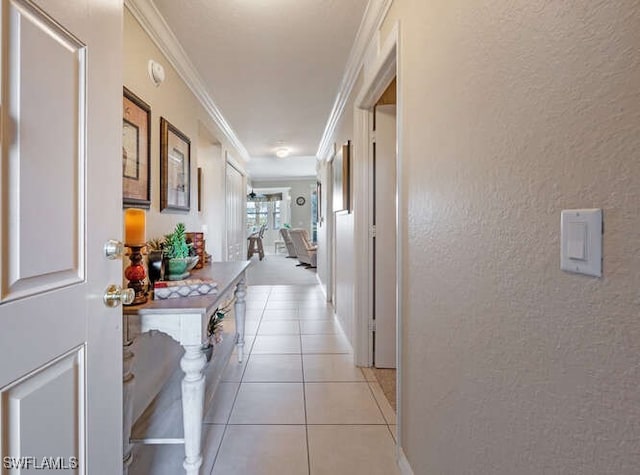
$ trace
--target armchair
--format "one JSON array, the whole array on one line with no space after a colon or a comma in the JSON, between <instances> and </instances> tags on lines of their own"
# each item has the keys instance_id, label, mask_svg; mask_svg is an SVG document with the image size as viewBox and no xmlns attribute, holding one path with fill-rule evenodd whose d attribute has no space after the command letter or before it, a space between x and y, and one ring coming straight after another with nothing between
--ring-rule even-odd
<instances>
[{"instance_id":1,"label":"armchair","mask_svg":"<svg viewBox=\"0 0 640 475\"><path fill-rule=\"evenodd\" d=\"M288 231L293 243L300 264L303 265L314 268L317 266L317 246L311 245L308 239L308 235L304 229L292 229Z\"/></svg>"},{"instance_id":2,"label":"armchair","mask_svg":"<svg viewBox=\"0 0 640 475\"><path fill-rule=\"evenodd\" d=\"M287 249L288 255L287 257L296 258L297 256L296 250L292 240L289 233L290 230L285 228L280 228L280 233L282 237Z\"/></svg>"}]
</instances>

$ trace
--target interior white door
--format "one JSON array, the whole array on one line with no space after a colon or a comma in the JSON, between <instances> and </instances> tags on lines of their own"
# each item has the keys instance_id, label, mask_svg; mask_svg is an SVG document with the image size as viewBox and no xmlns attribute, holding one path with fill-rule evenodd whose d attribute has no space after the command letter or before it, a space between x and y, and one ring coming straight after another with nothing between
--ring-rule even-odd
<instances>
[{"instance_id":1,"label":"interior white door","mask_svg":"<svg viewBox=\"0 0 640 475\"><path fill-rule=\"evenodd\" d=\"M225 187L226 193L226 232L227 260L232 261L244 260L244 242L246 238L244 228L244 219L246 212L244 182L242 174L233 166L227 162L226 169L226 183Z\"/></svg>"},{"instance_id":2,"label":"interior white door","mask_svg":"<svg viewBox=\"0 0 640 475\"><path fill-rule=\"evenodd\" d=\"M396 105L378 105L375 109L374 187L374 217L375 221L374 254L374 313L375 325L374 348L374 365L380 368L396 368L396 199Z\"/></svg>"},{"instance_id":3,"label":"interior white door","mask_svg":"<svg viewBox=\"0 0 640 475\"><path fill-rule=\"evenodd\" d=\"M71 473L119 473L122 469L122 369L121 310L105 307L102 297L109 282L121 283L122 262L106 260L102 246L108 239L121 235L121 150L122 118L122 0L39 0L1 0L1 100L0 239L0 392L0 473L41 473L40 469L74 468Z\"/></svg>"}]
</instances>

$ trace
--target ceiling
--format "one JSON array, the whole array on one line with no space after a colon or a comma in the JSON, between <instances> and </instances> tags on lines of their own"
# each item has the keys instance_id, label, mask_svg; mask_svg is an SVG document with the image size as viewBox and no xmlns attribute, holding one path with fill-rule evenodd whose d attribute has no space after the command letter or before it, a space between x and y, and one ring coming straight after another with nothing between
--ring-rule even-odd
<instances>
[{"instance_id":1,"label":"ceiling","mask_svg":"<svg viewBox=\"0 0 640 475\"><path fill-rule=\"evenodd\" d=\"M154 0L155 5L180 43L203 80L208 93L251 157L246 166L252 179L259 179L294 176L315 176L315 157L326 125L338 93L353 42L366 9L368 0L190 0L186 2L171 0ZM290 156L285 159L275 159L275 150L281 147L289 148Z\"/></svg>"}]
</instances>

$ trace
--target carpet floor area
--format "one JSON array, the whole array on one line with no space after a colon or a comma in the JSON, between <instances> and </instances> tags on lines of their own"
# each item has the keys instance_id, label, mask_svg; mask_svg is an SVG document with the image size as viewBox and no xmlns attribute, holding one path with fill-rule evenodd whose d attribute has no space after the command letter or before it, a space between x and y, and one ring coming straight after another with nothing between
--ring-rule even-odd
<instances>
[{"instance_id":1,"label":"carpet floor area","mask_svg":"<svg viewBox=\"0 0 640 475\"><path fill-rule=\"evenodd\" d=\"M311 269L297 266L299 260L280 255L266 255L261 262L256 254L251 258L251 264L247 272L247 281L248 285L314 285L318 283L316 276L316 269Z\"/></svg>"},{"instance_id":2,"label":"carpet floor area","mask_svg":"<svg viewBox=\"0 0 640 475\"><path fill-rule=\"evenodd\" d=\"M396 404L396 369L383 369L372 367L375 376L379 383L386 398L394 410L397 411Z\"/></svg>"}]
</instances>

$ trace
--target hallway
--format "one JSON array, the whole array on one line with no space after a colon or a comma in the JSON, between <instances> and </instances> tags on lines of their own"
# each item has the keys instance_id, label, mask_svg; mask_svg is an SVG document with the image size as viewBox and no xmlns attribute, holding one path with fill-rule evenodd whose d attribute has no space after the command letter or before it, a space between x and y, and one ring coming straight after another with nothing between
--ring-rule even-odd
<instances>
[{"instance_id":1,"label":"hallway","mask_svg":"<svg viewBox=\"0 0 640 475\"><path fill-rule=\"evenodd\" d=\"M252 263L247 273L247 284L250 286L262 286L276 282L280 285L286 285L303 286L316 285L318 281L316 269L309 269L302 266L297 266L298 262L296 258L291 259L282 254L274 254L266 253L264 260L260 261L257 256L253 256L251 260Z\"/></svg>"},{"instance_id":2,"label":"hallway","mask_svg":"<svg viewBox=\"0 0 640 475\"><path fill-rule=\"evenodd\" d=\"M391 475L398 473L395 464L395 416L372 373L354 367L351 350L318 285L248 286L246 345L249 355L243 364L238 364L234 354L215 393L213 405L205 416L203 448L204 462L200 473L218 475L342 475ZM143 473L139 468L146 466L145 472L154 475L181 473L183 445L174 445L146 451L135 463L132 472Z\"/></svg>"}]
</instances>

